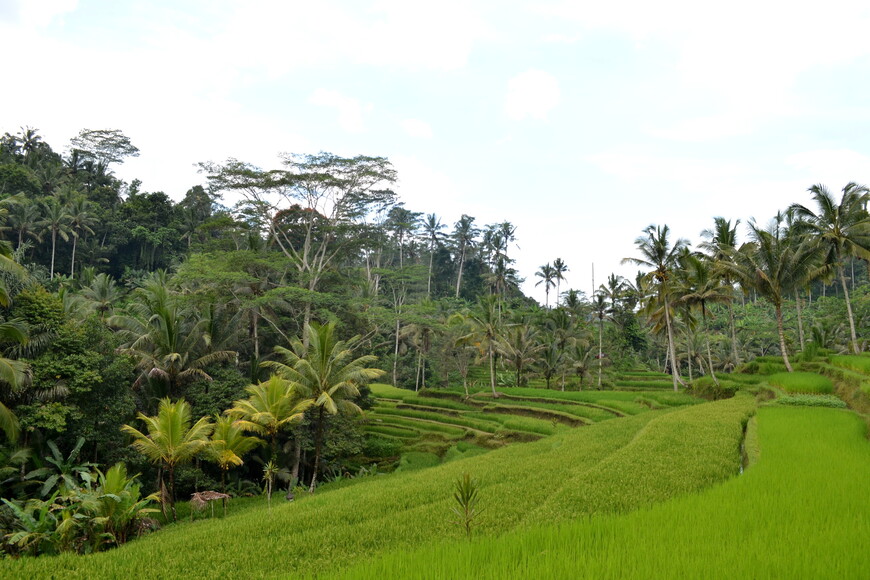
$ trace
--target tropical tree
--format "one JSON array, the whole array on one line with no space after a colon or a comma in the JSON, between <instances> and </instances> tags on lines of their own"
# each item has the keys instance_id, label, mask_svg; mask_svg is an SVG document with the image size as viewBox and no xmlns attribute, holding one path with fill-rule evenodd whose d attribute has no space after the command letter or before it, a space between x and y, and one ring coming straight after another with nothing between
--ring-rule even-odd
<instances>
[{"instance_id":1,"label":"tropical tree","mask_svg":"<svg viewBox=\"0 0 870 580\"><path fill-rule=\"evenodd\" d=\"M731 292L714 273L712 265L705 259L691 254L683 258L684 287L680 293L679 301L690 307L697 308L701 314L703 331L705 336L708 367L714 383L718 384L715 374L711 351L709 331L707 324L707 317L711 314L708 305L716 303L728 303L731 298Z\"/></svg>"},{"instance_id":2,"label":"tropical tree","mask_svg":"<svg viewBox=\"0 0 870 580\"><path fill-rule=\"evenodd\" d=\"M497 351L507 363L514 367L515 373L515 386L520 387L523 383L523 374L526 368L536 360L538 354L545 346L538 341L538 331L529 325L526 320L516 324L508 325L496 340L495 345Z\"/></svg>"},{"instance_id":3,"label":"tropical tree","mask_svg":"<svg viewBox=\"0 0 870 580\"><path fill-rule=\"evenodd\" d=\"M35 225L51 235L51 254L50 277L53 281L57 238L59 236L67 242L72 231L70 224L70 215L66 206L61 200L59 196L56 194L49 197L42 202L43 208L42 218Z\"/></svg>"},{"instance_id":4,"label":"tropical tree","mask_svg":"<svg viewBox=\"0 0 870 580\"><path fill-rule=\"evenodd\" d=\"M75 259L78 239L84 233L94 234L94 230L90 227L96 225L97 221L92 212L92 206L94 205L82 196L75 196L69 203L67 209L70 230L72 235L72 254L70 270L70 277L75 278Z\"/></svg>"},{"instance_id":5,"label":"tropical tree","mask_svg":"<svg viewBox=\"0 0 870 580\"><path fill-rule=\"evenodd\" d=\"M816 240L795 236L781 227L781 219L776 219L766 228L759 227L753 220L749 222L750 241L735 255L735 263L726 265L727 270L733 274L744 286L754 290L774 306L781 353L786 367L789 372L793 370L789 361L784 330L782 308L785 297L796 289L821 276L827 270L820 261Z\"/></svg>"},{"instance_id":6,"label":"tropical tree","mask_svg":"<svg viewBox=\"0 0 870 580\"><path fill-rule=\"evenodd\" d=\"M305 411L312 405L310 399L303 399L300 389L293 383L275 374L267 381L246 387L249 398L235 401L233 407L224 412L235 421L236 426L246 431L253 432L268 438L271 443L272 459L276 461L278 450L278 436L281 431L303 421Z\"/></svg>"},{"instance_id":7,"label":"tropical tree","mask_svg":"<svg viewBox=\"0 0 870 580\"><path fill-rule=\"evenodd\" d=\"M735 220L734 225L730 220L726 220L722 217L714 217L714 228L702 230L701 237L705 239L698 246L707 253L717 271L717 275L721 275L725 285L733 291L732 279L724 265L733 263L735 254L737 250L737 229L741 220ZM729 317L729 327L731 339L732 358L735 365L740 361L732 300L726 301Z\"/></svg>"},{"instance_id":8,"label":"tropical tree","mask_svg":"<svg viewBox=\"0 0 870 580\"><path fill-rule=\"evenodd\" d=\"M836 270L843 290L850 330L851 350L856 353L860 352L850 296L846 280L844 261L846 257L857 257L870 261L870 215L865 208L870 196L870 189L850 182L844 187L839 205L824 185L818 184L809 188L818 209L817 213L800 204L793 204L788 210L802 220L798 227L814 236L818 241L824 253L824 262Z\"/></svg>"},{"instance_id":9,"label":"tropical tree","mask_svg":"<svg viewBox=\"0 0 870 580\"><path fill-rule=\"evenodd\" d=\"M436 247L442 242L444 235L440 232L447 227L442 224L440 218L433 213L427 215L423 223L423 230L425 238L429 245L429 259L427 283L427 298L431 298L431 287L433 264L434 256Z\"/></svg>"},{"instance_id":10,"label":"tropical tree","mask_svg":"<svg viewBox=\"0 0 870 580\"><path fill-rule=\"evenodd\" d=\"M551 264L547 263L539 268L539 270L535 272L535 276L541 279L535 284L536 287L544 283L545 293L545 308L549 308L548 303L549 293L550 289L556 286L556 275L555 270Z\"/></svg>"},{"instance_id":11,"label":"tropical tree","mask_svg":"<svg viewBox=\"0 0 870 580\"><path fill-rule=\"evenodd\" d=\"M478 297L478 308L468 315L473 327L473 331L469 337L477 344L479 351L487 357L489 364L490 383L493 397L498 397L495 387L496 378L495 373L495 365L496 345L500 332L501 327L498 304L498 297L494 295L484 295Z\"/></svg>"},{"instance_id":12,"label":"tropical tree","mask_svg":"<svg viewBox=\"0 0 870 580\"><path fill-rule=\"evenodd\" d=\"M553 275L556 282L556 306L559 307L560 285L562 281L566 280L564 274L569 271L567 265L562 258L556 258L553 262L552 266L553 268Z\"/></svg>"},{"instance_id":13,"label":"tropical tree","mask_svg":"<svg viewBox=\"0 0 870 580\"><path fill-rule=\"evenodd\" d=\"M463 214L460 219L455 223L454 230L452 237L455 248L459 258L459 263L456 287L455 292L455 298L459 297L463 272L469 251L473 248L480 230L473 225L476 218Z\"/></svg>"},{"instance_id":14,"label":"tropical tree","mask_svg":"<svg viewBox=\"0 0 870 580\"><path fill-rule=\"evenodd\" d=\"M297 337L291 341L290 348L276 347L275 352L280 361L268 361L268 365L280 376L290 381L299 389L302 396L314 412L315 434L315 452L312 476L309 491L313 492L316 487L323 449L325 425L327 415L362 413L361 408L352 400L360 395L359 386L382 376L384 371L369 366L378 359L373 355L365 355L354 358L353 351L362 337L356 336L346 341L338 340L335 335L335 322L324 324L311 323L306 327L307 341Z\"/></svg>"},{"instance_id":15,"label":"tropical tree","mask_svg":"<svg viewBox=\"0 0 870 580\"><path fill-rule=\"evenodd\" d=\"M605 294L599 291L593 296L592 309L595 317L598 321L598 381L597 385L600 390L602 381L603 351L603 323L610 311L607 305L607 298Z\"/></svg>"},{"instance_id":16,"label":"tropical tree","mask_svg":"<svg viewBox=\"0 0 870 580\"><path fill-rule=\"evenodd\" d=\"M674 271L678 264L678 258L684 248L688 246L688 241L681 238L672 244L668 238L670 231L667 225L661 226L650 225L644 230L645 236L641 236L634 240L641 257L631 257L623 259L623 263L631 263L653 269L646 275L655 285L655 296L664 308L664 316L667 334L668 349L671 366L674 390L678 391L678 384L682 384L679 374L676 358L673 329L671 314L671 296L673 292L674 280Z\"/></svg>"},{"instance_id":17,"label":"tropical tree","mask_svg":"<svg viewBox=\"0 0 870 580\"><path fill-rule=\"evenodd\" d=\"M163 471L169 471L169 501L173 520L177 520L175 505L175 470L178 466L189 462L208 446L208 438L213 428L207 417L200 418L197 422L192 424L191 406L183 399L173 402L168 398L160 399L156 416L149 416L139 413L136 417L145 423L147 434L125 424L121 429L134 437L133 447L148 458L151 462L160 466L158 479L163 490Z\"/></svg>"},{"instance_id":18,"label":"tropical tree","mask_svg":"<svg viewBox=\"0 0 870 580\"><path fill-rule=\"evenodd\" d=\"M205 457L218 465L221 470L221 478L222 492L226 495L226 473L232 468L243 464L243 456L263 443L262 439L244 435L244 426L230 417L224 417L216 416L213 431L206 450ZM224 512L226 515L226 500L223 500Z\"/></svg>"}]
</instances>

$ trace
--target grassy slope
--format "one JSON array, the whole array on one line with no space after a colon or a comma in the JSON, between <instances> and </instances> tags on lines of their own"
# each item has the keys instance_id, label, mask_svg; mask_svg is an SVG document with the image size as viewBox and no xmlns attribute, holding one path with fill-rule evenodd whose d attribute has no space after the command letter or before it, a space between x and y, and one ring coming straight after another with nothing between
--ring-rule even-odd
<instances>
[{"instance_id":1,"label":"grassy slope","mask_svg":"<svg viewBox=\"0 0 870 580\"><path fill-rule=\"evenodd\" d=\"M870 450L863 421L851 412L829 409L771 407L759 409L757 425L760 458L744 475L711 489L621 516L592 517L560 525L516 531L498 538L483 538L467 543L444 544L404 554L394 553L373 562L365 562L340 576L350 578L720 578L866 578L870 563L865 543L870 534L870 503L866 501L870 467Z\"/></svg>"},{"instance_id":2,"label":"grassy slope","mask_svg":"<svg viewBox=\"0 0 870 580\"><path fill-rule=\"evenodd\" d=\"M0 576L23 578L44 577L63 569L65 578L122 577L210 577L236 572L245 577L310 574L337 570L364 558L397 549L408 549L445 539L460 540L462 532L451 522L451 483L465 471L479 480L486 514L477 533L492 535L545 522L566 521L584 514L630 510L701 488L736 473L742 425L754 408L754 399L740 395L734 399L673 410L657 411L562 433L534 443L511 446L474 458L460 459L431 469L363 480L345 488L308 497L289 505L278 501L269 513L264 507L224 519L175 526L111 552L87 557L66 556L0 563Z\"/></svg>"}]
</instances>

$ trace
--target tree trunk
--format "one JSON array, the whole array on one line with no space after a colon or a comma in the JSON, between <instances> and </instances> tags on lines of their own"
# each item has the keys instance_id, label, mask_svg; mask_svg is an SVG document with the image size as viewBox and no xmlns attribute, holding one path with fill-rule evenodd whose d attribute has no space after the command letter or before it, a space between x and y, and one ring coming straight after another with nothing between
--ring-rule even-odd
<instances>
[{"instance_id":1,"label":"tree trunk","mask_svg":"<svg viewBox=\"0 0 870 580\"><path fill-rule=\"evenodd\" d=\"M434 247L430 249L430 256L428 272L427 287L427 299L431 297L431 284L433 264L434 254Z\"/></svg>"},{"instance_id":2,"label":"tree trunk","mask_svg":"<svg viewBox=\"0 0 870 580\"><path fill-rule=\"evenodd\" d=\"M174 465L169 465L170 479L170 503L173 521L177 521L177 516L175 504L176 500L175 492L174 471Z\"/></svg>"},{"instance_id":3,"label":"tree trunk","mask_svg":"<svg viewBox=\"0 0 870 580\"><path fill-rule=\"evenodd\" d=\"M324 420L323 413L323 406L319 407L315 446L315 457L311 481L309 489L309 493L314 493L316 486L318 473L320 466L320 461L322 448L323 432L323 424Z\"/></svg>"},{"instance_id":4,"label":"tree trunk","mask_svg":"<svg viewBox=\"0 0 870 580\"><path fill-rule=\"evenodd\" d=\"M775 307L777 326L780 344L781 354L788 372L793 372L793 369L789 361L785 340L782 311L781 304L776 304Z\"/></svg>"},{"instance_id":5,"label":"tree trunk","mask_svg":"<svg viewBox=\"0 0 870 580\"><path fill-rule=\"evenodd\" d=\"M798 330L800 349L802 353L805 349L805 340L803 324L802 317L802 313L801 300L799 291L795 291L795 296L797 314Z\"/></svg>"},{"instance_id":6,"label":"tree trunk","mask_svg":"<svg viewBox=\"0 0 870 580\"><path fill-rule=\"evenodd\" d=\"M400 322L397 316L395 334L394 358L393 363L392 374L393 386L398 387L397 380L397 365L399 345Z\"/></svg>"},{"instance_id":7,"label":"tree trunk","mask_svg":"<svg viewBox=\"0 0 870 580\"><path fill-rule=\"evenodd\" d=\"M301 460L302 458L302 444L300 435L297 433L294 439L294 464L291 473L291 481L295 481L294 485L299 482Z\"/></svg>"},{"instance_id":8,"label":"tree trunk","mask_svg":"<svg viewBox=\"0 0 870 580\"><path fill-rule=\"evenodd\" d=\"M732 356L734 360L735 368L740 362L739 355L737 345L736 328L733 307L730 301L727 303L729 315L729 322L731 335L732 345Z\"/></svg>"},{"instance_id":9,"label":"tree trunk","mask_svg":"<svg viewBox=\"0 0 870 580\"><path fill-rule=\"evenodd\" d=\"M463 247L461 252L460 259L458 275L457 279L457 283L455 291L455 297L459 298L461 282L462 278L464 264L465 252L465 248Z\"/></svg>"},{"instance_id":10,"label":"tree trunk","mask_svg":"<svg viewBox=\"0 0 870 580\"><path fill-rule=\"evenodd\" d=\"M852 351L855 354L860 353L857 339L853 313L849 294L845 277L845 271L841 262L838 267L846 305L848 318L849 322Z\"/></svg>"},{"instance_id":11,"label":"tree trunk","mask_svg":"<svg viewBox=\"0 0 870 580\"><path fill-rule=\"evenodd\" d=\"M669 311L669 304L666 293L664 296L666 325L668 341L668 347L670 359L674 391L678 392L678 384L682 384L682 381L679 377L679 368L676 362L675 347L674 343L672 326Z\"/></svg>"},{"instance_id":12,"label":"tree trunk","mask_svg":"<svg viewBox=\"0 0 870 580\"><path fill-rule=\"evenodd\" d=\"M74 232L73 236L72 257L71 262L70 275L71 279L74 279L74 275L75 255L76 255L77 241L78 237Z\"/></svg>"},{"instance_id":13,"label":"tree trunk","mask_svg":"<svg viewBox=\"0 0 870 580\"><path fill-rule=\"evenodd\" d=\"M495 385L494 360L494 355L491 342L491 338L490 343L488 348L489 354L490 378L492 394L495 399L498 396L495 389Z\"/></svg>"},{"instance_id":14,"label":"tree trunk","mask_svg":"<svg viewBox=\"0 0 870 580\"><path fill-rule=\"evenodd\" d=\"M707 355L710 374L715 384L718 388L719 384L714 372L711 351L709 335L706 320L704 309L704 305L702 303L702 317L704 328L704 332L706 340Z\"/></svg>"},{"instance_id":15,"label":"tree trunk","mask_svg":"<svg viewBox=\"0 0 870 580\"><path fill-rule=\"evenodd\" d=\"M57 232L54 230L52 230L52 250L51 257L50 276L50 280L53 280L55 260L56 236Z\"/></svg>"},{"instance_id":16,"label":"tree trunk","mask_svg":"<svg viewBox=\"0 0 870 580\"><path fill-rule=\"evenodd\" d=\"M602 352L603 323L603 319L599 316L599 340L598 363L598 382L597 386L599 390L601 389L602 373L603 356Z\"/></svg>"}]
</instances>

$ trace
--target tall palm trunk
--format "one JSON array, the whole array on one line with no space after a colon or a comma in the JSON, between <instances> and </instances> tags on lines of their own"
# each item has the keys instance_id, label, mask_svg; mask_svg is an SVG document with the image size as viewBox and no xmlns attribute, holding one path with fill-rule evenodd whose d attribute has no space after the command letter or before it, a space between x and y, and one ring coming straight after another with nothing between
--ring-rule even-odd
<instances>
[{"instance_id":1,"label":"tall palm trunk","mask_svg":"<svg viewBox=\"0 0 870 580\"><path fill-rule=\"evenodd\" d=\"M782 357L788 372L793 372L793 369L789 361L785 340L783 320L781 304L777 303L775 306L776 319Z\"/></svg>"},{"instance_id":2,"label":"tall palm trunk","mask_svg":"<svg viewBox=\"0 0 870 580\"><path fill-rule=\"evenodd\" d=\"M323 434L324 412L323 406L320 406L318 410L318 417L316 433L315 448L315 456L311 481L309 489L309 493L314 493L316 486L318 473L320 466L320 462L322 450Z\"/></svg>"},{"instance_id":3,"label":"tall palm trunk","mask_svg":"<svg viewBox=\"0 0 870 580\"><path fill-rule=\"evenodd\" d=\"M400 332L400 322L398 317L396 321L395 336L394 355L392 372L393 386L398 386L397 379L397 364L399 348Z\"/></svg>"},{"instance_id":4,"label":"tall palm trunk","mask_svg":"<svg viewBox=\"0 0 870 580\"><path fill-rule=\"evenodd\" d=\"M800 292L795 290L795 297L797 314L798 330L800 349L802 353L805 349L805 339L802 316L802 310Z\"/></svg>"},{"instance_id":5,"label":"tall palm trunk","mask_svg":"<svg viewBox=\"0 0 870 580\"><path fill-rule=\"evenodd\" d=\"M492 339L490 339L490 343L488 347L489 358L490 376L491 388L494 399L498 396L495 389L495 383L494 358L494 354L492 344Z\"/></svg>"},{"instance_id":6,"label":"tall palm trunk","mask_svg":"<svg viewBox=\"0 0 870 580\"><path fill-rule=\"evenodd\" d=\"M838 266L839 274L844 294L850 328L850 333L852 350L854 354L859 354L859 349L856 332L853 313L845 276L845 271L841 262Z\"/></svg>"},{"instance_id":7,"label":"tall palm trunk","mask_svg":"<svg viewBox=\"0 0 870 580\"><path fill-rule=\"evenodd\" d=\"M740 361L739 357L736 333L736 327L733 307L729 299L728 306L729 320L732 348L732 356L735 366L739 365Z\"/></svg>"},{"instance_id":8,"label":"tall palm trunk","mask_svg":"<svg viewBox=\"0 0 870 580\"><path fill-rule=\"evenodd\" d=\"M598 389L601 389L603 356L603 319L599 316L599 341L598 364Z\"/></svg>"},{"instance_id":9,"label":"tall palm trunk","mask_svg":"<svg viewBox=\"0 0 870 580\"><path fill-rule=\"evenodd\" d=\"M455 292L455 297L459 298L461 282L462 278L465 258L465 248L463 247L460 257L459 269L458 274L456 287Z\"/></svg>"},{"instance_id":10,"label":"tall palm trunk","mask_svg":"<svg viewBox=\"0 0 870 580\"><path fill-rule=\"evenodd\" d=\"M70 271L70 277L74 279L75 267L75 260L77 244L78 234L77 236L74 232L73 236L72 255Z\"/></svg>"},{"instance_id":11,"label":"tall palm trunk","mask_svg":"<svg viewBox=\"0 0 870 580\"><path fill-rule=\"evenodd\" d=\"M701 304L702 314L703 328L705 336L708 362L709 369L710 373L715 385L718 387L719 383L715 375L713 366L710 343L709 333L706 320L705 305L703 300Z\"/></svg>"},{"instance_id":12,"label":"tall palm trunk","mask_svg":"<svg viewBox=\"0 0 870 580\"><path fill-rule=\"evenodd\" d=\"M673 383L674 392L679 391L678 384L683 382L679 378L679 369L676 362L676 358L673 332L669 310L669 302L666 294L664 295L665 311L665 317L668 340L668 345Z\"/></svg>"},{"instance_id":13,"label":"tall palm trunk","mask_svg":"<svg viewBox=\"0 0 870 580\"><path fill-rule=\"evenodd\" d=\"M50 276L50 280L53 280L55 260L55 256L56 242L57 231L53 229L52 232L52 250L51 257Z\"/></svg>"},{"instance_id":14,"label":"tall palm trunk","mask_svg":"<svg viewBox=\"0 0 870 580\"><path fill-rule=\"evenodd\" d=\"M433 265L434 253L434 248L430 248L430 257L428 270L427 289L427 298L431 298L431 285Z\"/></svg>"}]
</instances>

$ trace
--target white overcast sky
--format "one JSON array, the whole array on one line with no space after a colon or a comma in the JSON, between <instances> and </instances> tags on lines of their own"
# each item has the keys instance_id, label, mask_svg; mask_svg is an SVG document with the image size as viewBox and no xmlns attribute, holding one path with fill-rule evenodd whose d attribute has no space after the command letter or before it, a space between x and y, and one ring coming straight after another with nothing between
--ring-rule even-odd
<instances>
[{"instance_id":1,"label":"white overcast sky","mask_svg":"<svg viewBox=\"0 0 870 580\"><path fill-rule=\"evenodd\" d=\"M410 210L437 214L450 225L467 212L481 225L507 219L518 227L517 267L529 293L544 301L532 273L559 256L568 263L567 286L590 292L593 261L598 285L612 271L632 278L636 269L618 262L634 253L634 240L648 224L668 224L676 235L696 242L715 216L765 221L793 201L810 202L806 188L820 182L838 192L848 181L870 182L870 3L833 0L823 2L744 0L717 3L677 0L527 2L503 0L373 1L220 0L129 2L106 0L0 0L0 35L6 47L0 96L0 133L31 125L57 150L82 128L123 129L142 154L115 170L124 180L141 179L146 191L163 191L175 199L204 178L196 172L196 162L233 157L268 167L276 166L278 152L329 152L387 156L399 170L401 196Z\"/></svg>"}]
</instances>

